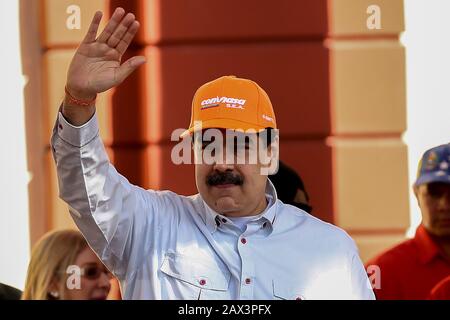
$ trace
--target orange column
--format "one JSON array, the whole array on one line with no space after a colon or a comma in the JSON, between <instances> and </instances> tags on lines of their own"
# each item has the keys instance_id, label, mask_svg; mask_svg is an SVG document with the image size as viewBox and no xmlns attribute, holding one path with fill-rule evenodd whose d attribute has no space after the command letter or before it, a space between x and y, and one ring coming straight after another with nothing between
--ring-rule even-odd
<instances>
[{"instance_id":1,"label":"orange column","mask_svg":"<svg viewBox=\"0 0 450 320\"><path fill-rule=\"evenodd\" d=\"M66 205L59 198L56 171L50 148L50 137L59 106L64 96L64 88L68 67L78 45L83 39L95 11L101 10L107 13L109 4L108 0L40 0L24 11L23 22L23 37L30 37L34 29L38 28L40 39L31 39L37 44L28 51L23 53L24 57L35 56L34 60L41 66L30 66L30 91L26 92L27 114L27 126L30 130L28 140L34 147L29 147L28 156L32 169L33 176L39 177L39 181L33 182L30 189L30 200L32 242L39 238L43 233L51 229L64 228L75 228ZM112 131L110 94L103 94L98 97L98 111L101 133L111 157ZM68 28L67 23L73 13L72 8L79 8L80 28ZM29 11L34 14L38 13L40 25L28 24L25 13Z\"/></svg>"}]
</instances>

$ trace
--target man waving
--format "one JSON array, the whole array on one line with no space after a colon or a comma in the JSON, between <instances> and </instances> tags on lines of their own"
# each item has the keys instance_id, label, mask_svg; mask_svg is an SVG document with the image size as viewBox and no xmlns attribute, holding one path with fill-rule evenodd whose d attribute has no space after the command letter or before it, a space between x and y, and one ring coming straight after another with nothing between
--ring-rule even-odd
<instances>
[{"instance_id":1,"label":"man waving","mask_svg":"<svg viewBox=\"0 0 450 320\"><path fill-rule=\"evenodd\" d=\"M188 198L169 191L146 190L130 184L110 163L99 135L95 107L95 95L118 85L139 66L146 62L144 57L134 57L121 64L121 58L140 26L134 16L119 8L115 12L102 33L96 37L101 15L97 13L84 40L74 57L68 73L65 98L59 114L52 138L52 145L59 178L60 196L69 205L71 216L99 257L119 279L124 299L373 299L374 295L353 241L343 230L314 218L299 208L282 203L277 197L274 187L267 177L277 167L278 141L276 119L269 97L263 89L253 81L232 76L224 76L207 83L198 89L193 99L191 125L181 136L192 141L192 148L195 153L195 179L199 193Z\"/></svg>"}]
</instances>

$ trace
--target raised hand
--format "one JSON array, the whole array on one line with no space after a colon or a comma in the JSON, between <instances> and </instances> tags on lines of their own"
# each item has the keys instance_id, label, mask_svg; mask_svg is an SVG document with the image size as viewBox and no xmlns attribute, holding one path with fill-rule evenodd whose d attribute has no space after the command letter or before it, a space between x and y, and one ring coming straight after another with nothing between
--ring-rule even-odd
<instances>
[{"instance_id":1,"label":"raised hand","mask_svg":"<svg viewBox=\"0 0 450 320\"><path fill-rule=\"evenodd\" d=\"M122 57L138 31L140 25L132 13L126 14L124 9L117 8L101 34L97 38L97 34L100 22L102 18L102 12L97 12L94 17L87 33L84 39L78 48L73 58L68 71L66 87L70 95L76 99L85 100L93 100L97 94L105 91L120 84L137 68L146 62L145 56L137 56L133 57L121 64ZM71 105L66 98L63 108L63 113L69 121L76 125L82 124L88 120L95 111L94 107L83 107Z\"/></svg>"},{"instance_id":2,"label":"raised hand","mask_svg":"<svg viewBox=\"0 0 450 320\"><path fill-rule=\"evenodd\" d=\"M82 99L94 98L97 93L103 92L113 87L118 85L128 77L134 70L145 62L145 57L139 56L133 57L121 65L121 59L137 32L140 25L132 13L125 14L124 9L118 7L105 28L98 38L96 38L97 33L102 16L102 12L97 12L94 17L87 33L83 41L80 45L71 63L68 74L67 81L67 87L70 93L76 97Z\"/></svg>"}]
</instances>

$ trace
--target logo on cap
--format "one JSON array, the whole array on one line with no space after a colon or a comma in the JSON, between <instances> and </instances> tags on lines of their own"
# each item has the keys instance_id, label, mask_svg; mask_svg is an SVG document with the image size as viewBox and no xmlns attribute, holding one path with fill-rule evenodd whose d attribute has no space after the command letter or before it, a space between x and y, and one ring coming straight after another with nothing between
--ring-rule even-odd
<instances>
[{"instance_id":1,"label":"logo on cap","mask_svg":"<svg viewBox=\"0 0 450 320\"><path fill-rule=\"evenodd\" d=\"M240 109L244 109L244 104L245 106L246 101L245 99L231 98L225 96L221 97L217 97L206 99L201 102L201 110L202 110L219 106L222 103L226 103L226 107L229 108Z\"/></svg>"},{"instance_id":2,"label":"logo on cap","mask_svg":"<svg viewBox=\"0 0 450 320\"><path fill-rule=\"evenodd\" d=\"M419 162L419 166L418 170L417 179L415 183L416 186L423 184L434 183L432 182L450 183L450 144L445 144L433 148L426 151Z\"/></svg>"},{"instance_id":3,"label":"logo on cap","mask_svg":"<svg viewBox=\"0 0 450 320\"><path fill-rule=\"evenodd\" d=\"M425 168L428 170L432 170L436 168L438 163L438 156L436 152L435 151L431 151L429 154L425 164Z\"/></svg>"},{"instance_id":4,"label":"logo on cap","mask_svg":"<svg viewBox=\"0 0 450 320\"><path fill-rule=\"evenodd\" d=\"M263 119L270 122L274 122L274 119L271 117L265 114L263 114L262 117Z\"/></svg>"}]
</instances>

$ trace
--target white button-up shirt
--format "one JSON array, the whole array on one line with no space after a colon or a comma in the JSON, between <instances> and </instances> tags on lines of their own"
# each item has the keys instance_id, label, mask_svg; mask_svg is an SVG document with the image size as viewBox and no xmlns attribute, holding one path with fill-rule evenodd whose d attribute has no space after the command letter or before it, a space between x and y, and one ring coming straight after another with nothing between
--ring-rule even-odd
<instances>
[{"instance_id":1,"label":"white button-up shirt","mask_svg":"<svg viewBox=\"0 0 450 320\"><path fill-rule=\"evenodd\" d=\"M59 180L60 196L69 206L69 212L90 245L104 263L120 281L124 299L374 299L374 295L354 242L342 229L322 221L293 206L287 205L278 200L274 187L269 180L266 191L269 205L264 212L248 223L244 232L228 219L214 211L205 203L200 195L182 196L169 191L145 190L131 184L117 172L110 162L100 139L96 115L82 127L71 126L59 112L51 142Z\"/></svg>"}]
</instances>

